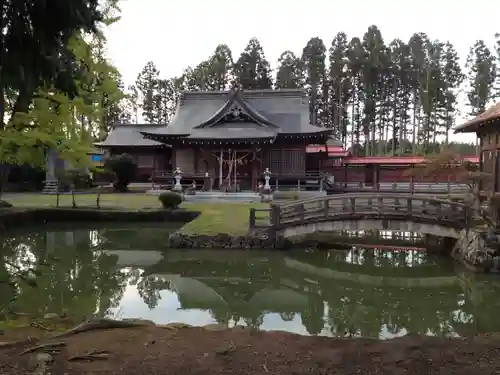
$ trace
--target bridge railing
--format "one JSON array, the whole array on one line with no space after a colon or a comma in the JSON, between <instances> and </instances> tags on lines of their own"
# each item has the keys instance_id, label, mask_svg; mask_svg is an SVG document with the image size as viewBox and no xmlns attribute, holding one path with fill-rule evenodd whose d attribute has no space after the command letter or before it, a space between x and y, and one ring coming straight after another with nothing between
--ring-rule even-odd
<instances>
[{"instance_id":1,"label":"bridge railing","mask_svg":"<svg viewBox=\"0 0 500 375\"><path fill-rule=\"evenodd\" d=\"M423 221L438 222L442 221L464 224L471 218L472 208L465 204L449 200L430 197L407 194L390 195L382 193L376 194L358 194L345 194L314 198L279 205L275 204L269 209L254 209L250 216L250 228L279 227L284 225L306 223L311 221L328 220L344 220L369 218L400 219L406 219L416 221ZM267 212L267 220L256 222L257 213Z\"/></svg>"},{"instance_id":2,"label":"bridge railing","mask_svg":"<svg viewBox=\"0 0 500 375\"><path fill-rule=\"evenodd\" d=\"M250 208L249 229L253 229L266 228L270 226L272 222L271 220L272 212L272 207L270 208L262 208L258 209L254 208Z\"/></svg>"},{"instance_id":3,"label":"bridge railing","mask_svg":"<svg viewBox=\"0 0 500 375\"><path fill-rule=\"evenodd\" d=\"M372 190L381 192L383 191L404 193L427 194L431 193L436 194L450 194L465 193L471 190L467 184L457 183L433 183L417 182L413 183L407 182L392 182L394 183L386 182L378 183L373 185L360 182L348 182L346 183L340 183L339 186L345 188L348 193L350 189L353 192L359 192Z\"/></svg>"}]
</instances>

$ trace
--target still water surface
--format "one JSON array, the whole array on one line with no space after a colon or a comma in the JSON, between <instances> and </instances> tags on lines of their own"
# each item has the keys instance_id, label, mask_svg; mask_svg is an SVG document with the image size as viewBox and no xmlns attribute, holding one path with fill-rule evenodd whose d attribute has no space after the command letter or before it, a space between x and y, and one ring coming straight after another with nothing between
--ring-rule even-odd
<instances>
[{"instance_id":1,"label":"still water surface","mask_svg":"<svg viewBox=\"0 0 500 375\"><path fill-rule=\"evenodd\" d=\"M163 224L125 225L97 228L90 226L79 229L56 228L15 233L2 240L0 268L0 309L39 314L66 312L84 317L95 314L122 318L135 317L150 319L158 323L181 322L196 325L213 323L250 325L270 330L283 330L303 334L389 338L412 333L453 336L496 331L500 331L500 320L496 319L500 306L500 276L476 276L457 269L451 264L436 260L421 251L394 251L358 248L340 252L276 252L211 250L193 251L164 250L163 244L170 233ZM24 280L19 281L19 275L24 275Z\"/></svg>"}]
</instances>

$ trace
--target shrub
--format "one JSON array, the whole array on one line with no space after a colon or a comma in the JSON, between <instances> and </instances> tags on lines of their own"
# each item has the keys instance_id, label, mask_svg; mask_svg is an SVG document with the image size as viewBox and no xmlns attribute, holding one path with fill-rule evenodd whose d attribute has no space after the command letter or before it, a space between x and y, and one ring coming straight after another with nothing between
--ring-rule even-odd
<instances>
[{"instance_id":1,"label":"shrub","mask_svg":"<svg viewBox=\"0 0 500 375\"><path fill-rule=\"evenodd\" d=\"M0 209L3 208L9 208L13 207L13 205L6 201L2 200L0 200Z\"/></svg>"},{"instance_id":2,"label":"shrub","mask_svg":"<svg viewBox=\"0 0 500 375\"><path fill-rule=\"evenodd\" d=\"M72 190L83 190L88 189L92 186L92 182L89 173L85 171L76 169L70 169L68 170L62 170L57 172L57 176L59 188L59 192L64 192Z\"/></svg>"},{"instance_id":3,"label":"shrub","mask_svg":"<svg viewBox=\"0 0 500 375\"><path fill-rule=\"evenodd\" d=\"M163 192L158 197L161 203L163 208L167 209L173 209L178 207L182 202L182 197L181 195L174 192Z\"/></svg>"},{"instance_id":4,"label":"shrub","mask_svg":"<svg viewBox=\"0 0 500 375\"><path fill-rule=\"evenodd\" d=\"M116 191L123 192L128 191L128 186L132 181L135 177L137 173L137 166L135 162L131 156L127 154L120 154L122 155L113 156L109 158L105 161L104 168L109 171L113 172L115 177L115 181L113 185Z\"/></svg>"}]
</instances>

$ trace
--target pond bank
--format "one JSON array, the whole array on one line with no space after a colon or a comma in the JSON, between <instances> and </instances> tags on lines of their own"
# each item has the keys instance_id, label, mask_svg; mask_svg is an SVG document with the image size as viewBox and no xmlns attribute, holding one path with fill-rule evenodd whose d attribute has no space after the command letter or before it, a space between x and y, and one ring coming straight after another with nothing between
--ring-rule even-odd
<instances>
[{"instance_id":1,"label":"pond bank","mask_svg":"<svg viewBox=\"0 0 500 375\"><path fill-rule=\"evenodd\" d=\"M494 231L482 230L471 228L473 229L465 229L460 232L460 236L454 245L451 254L454 259L471 271L480 273L495 272L500 272L500 241L499 234Z\"/></svg>"},{"instance_id":2,"label":"pond bank","mask_svg":"<svg viewBox=\"0 0 500 375\"><path fill-rule=\"evenodd\" d=\"M353 246L338 241L338 237L334 237L330 241L323 238L317 240L308 238L306 239L299 238L292 240L281 238L277 241L264 235L258 233L243 235L232 235L227 233L207 234L203 234L175 232L168 238L167 247L177 249L227 249L238 250L255 249L268 250L272 249L285 250L293 248L310 249L349 250Z\"/></svg>"},{"instance_id":3,"label":"pond bank","mask_svg":"<svg viewBox=\"0 0 500 375\"><path fill-rule=\"evenodd\" d=\"M22 227L27 227L40 224L63 222L107 222L111 221L118 222L149 221L158 221L182 223L187 223L197 218L200 214L199 212L182 209L173 210L155 209L137 209L139 210L104 208L65 208L4 208L0 209L0 230L16 229Z\"/></svg>"},{"instance_id":4,"label":"pond bank","mask_svg":"<svg viewBox=\"0 0 500 375\"><path fill-rule=\"evenodd\" d=\"M76 375L92 373L109 374L147 374L151 373L171 375L192 373L205 374L231 373L238 374L277 374L281 373L308 374L314 373L343 374L375 373L394 374L402 373L419 375L425 373L440 374L469 375L493 373L500 367L500 338L496 335L471 337L466 339L408 336L386 341L356 338L332 338L312 336L303 336L282 332L265 332L239 326L231 329L215 324L202 327L193 327L183 324L156 325L152 322L131 320L131 327L104 330L94 329L86 332L69 334L50 341L54 345L47 345L48 341L33 341L15 346L0 345L0 373L6 375L39 374L57 374L70 373Z\"/></svg>"}]
</instances>

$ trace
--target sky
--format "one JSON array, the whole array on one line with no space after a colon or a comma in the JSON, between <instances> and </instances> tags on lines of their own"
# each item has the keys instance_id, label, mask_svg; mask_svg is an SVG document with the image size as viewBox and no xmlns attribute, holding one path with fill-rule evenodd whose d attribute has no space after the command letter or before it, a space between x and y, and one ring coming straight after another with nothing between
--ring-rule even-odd
<instances>
[{"instance_id":1,"label":"sky","mask_svg":"<svg viewBox=\"0 0 500 375\"><path fill-rule=\"evenodd\" d=\"M464 61L471 45L478 39L483 39L493 47L494 34L500 31L500 27L484 17L475 17L477 13L500 14L500 2L489 0L462 1L442 0L420 0L414 3L392 0L358 0L354 3L336 0L310 0L306 2L278 0L255 0L251 2L220 0L203 1L199 0L171 1L161 0L121 0L121 20L109 28L106 33L108 40L108 56L121 72L127 85L132 83L146 62L152 59L163 77L179 76L187 66L194 66L211 55L218 44L228 44L236 58L252 37L258 38L262 45L266 56L274 67L282 51L290 50L300 55L310 37L321 37L328 48L335 34L342 31L350 37L363 35L369 26L374 24L378 26L387 42L395 38L407 41L414 32L425 32L433 39L448 40L452 42ZM475 136L458 136L454 140L474 140Z\"/></svg>"}]
</instances>

